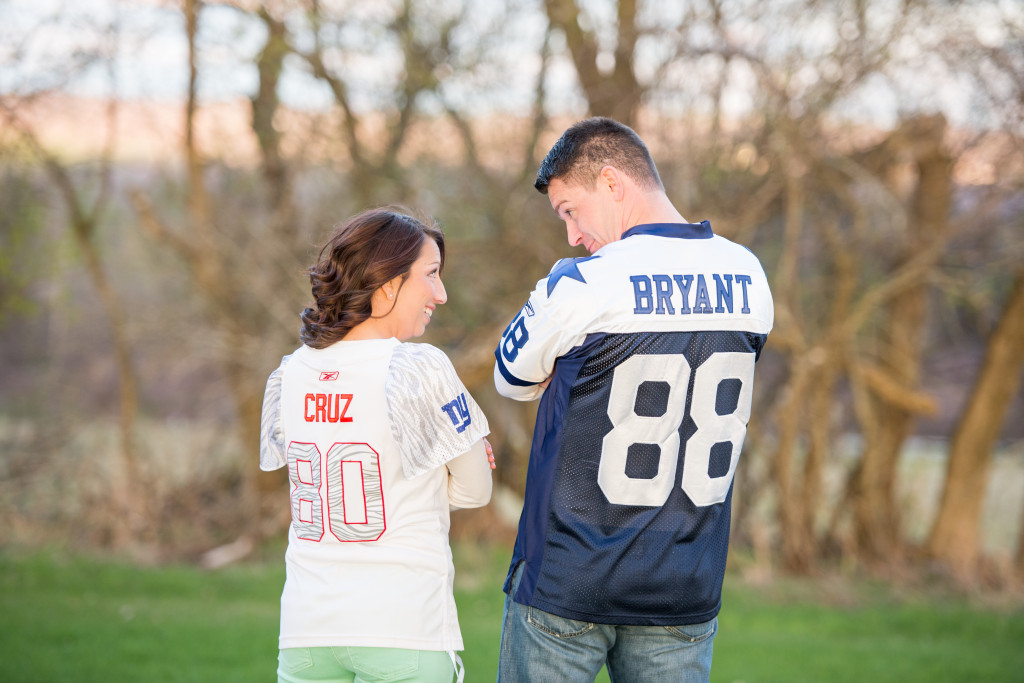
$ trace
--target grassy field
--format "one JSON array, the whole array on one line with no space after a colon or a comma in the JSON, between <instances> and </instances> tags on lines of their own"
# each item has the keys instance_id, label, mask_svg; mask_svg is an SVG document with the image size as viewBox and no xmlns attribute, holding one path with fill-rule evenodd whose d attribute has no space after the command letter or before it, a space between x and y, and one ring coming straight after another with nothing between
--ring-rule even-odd
<instances>
[{"instance_id":1,"label":"grassy field","mask_svg":"<svg viewBox=\"0 0 1024 683\"><path fill-rule=\"evenodd\" d=\"M208 573L191 567L140 568L114 561L52 553L23 554L0 551L0 680L6 683L118 681L273 681L276 664L278 600L283 579L283 561L271 560ZM1024 681L1024 611L1019 604L982 607L969 600L932 591L910 595L885 586L857 583L784 581L761 587L745 585L735 576L728 580L712 679L717 683L793 681L900 681ZM467 650L463 655L469 683L493 681L503 595L499 588L507 559L507 549L460 547L456 551L458 601Z\"/></svg>"}]
</instances>

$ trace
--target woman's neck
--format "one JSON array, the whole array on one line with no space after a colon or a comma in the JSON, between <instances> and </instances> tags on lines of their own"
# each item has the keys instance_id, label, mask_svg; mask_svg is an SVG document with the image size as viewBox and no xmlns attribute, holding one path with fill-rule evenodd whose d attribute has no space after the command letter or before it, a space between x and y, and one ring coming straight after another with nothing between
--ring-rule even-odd
<instances>
[{"instance_id":1,"label":"woman's neck","mask_svg":"<svg viewBox=\"0 0 1024 683\"><path fill-rule=\"evenodd\" d=\"M380 319L370 318L352 328L341 341L355 341L381 339L387 339L394 336L388 328L384 325Z\"/></svg>"}]
</instances>

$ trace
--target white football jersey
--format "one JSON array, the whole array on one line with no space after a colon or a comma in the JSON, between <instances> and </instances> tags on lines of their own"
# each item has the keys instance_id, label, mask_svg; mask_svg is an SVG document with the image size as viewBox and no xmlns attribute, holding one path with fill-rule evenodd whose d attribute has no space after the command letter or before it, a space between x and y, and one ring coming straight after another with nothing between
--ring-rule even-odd
<instances>
[{"instance_id":1,"label":"white football jersey","mask_svg":"<svg viewBox=\"0 0 1024 683\"><path fill-rule=\"evenodd\" d=\"M281 602L280 647L365 646L451 651L463 648L453 595L454 571L448 539L449 519L448 462L467 451L488 433L487 421L442 351L425 344L411 344L390 340L341 341L322 351L304 346L285 358L267 382L261 433L261 469L288 467L292 516L286 560L287 575ZM475 504L486 502L489 491L489 485Z\"/></svg>"}]
</instances>

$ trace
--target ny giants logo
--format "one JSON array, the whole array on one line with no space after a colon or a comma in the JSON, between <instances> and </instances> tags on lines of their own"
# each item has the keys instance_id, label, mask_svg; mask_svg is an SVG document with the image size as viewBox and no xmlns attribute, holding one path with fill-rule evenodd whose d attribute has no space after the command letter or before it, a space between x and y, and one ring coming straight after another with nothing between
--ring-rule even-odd
<instances>
[{"instance_id":1,"label":"ny giants logo","mask_svg":"<svg viewBox=\"0 0 1024 683\"><path fill-rule=\"evenodd\" d=\"M456 398L443 406L442 409L447 414L458 433L462 433L471 424L471 419L468 408L467 400L463 392Z\"/></svg>"}]
</instances>

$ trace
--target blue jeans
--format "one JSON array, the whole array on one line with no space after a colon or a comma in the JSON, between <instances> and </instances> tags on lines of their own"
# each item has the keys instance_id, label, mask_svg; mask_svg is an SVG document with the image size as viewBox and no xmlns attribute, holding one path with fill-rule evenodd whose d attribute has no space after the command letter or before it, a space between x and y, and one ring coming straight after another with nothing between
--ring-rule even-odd
<instances>
[{"instance_id":1,"label":"blue jeans","mask_svg":"<svg viewBox=\"0 0 1024 683\"><path fill-rule=\"evenodd\" d=\"M674 626L639 626L598 624L569 619L514 602L511 597L518 587L522 572L522 564L516 570L505 603L497 679L499 683L592 683L604 664L613 683L708 683L710 675L714 637L717 631L717 617L705 623Z\"/></svg>"}]
</instances>

